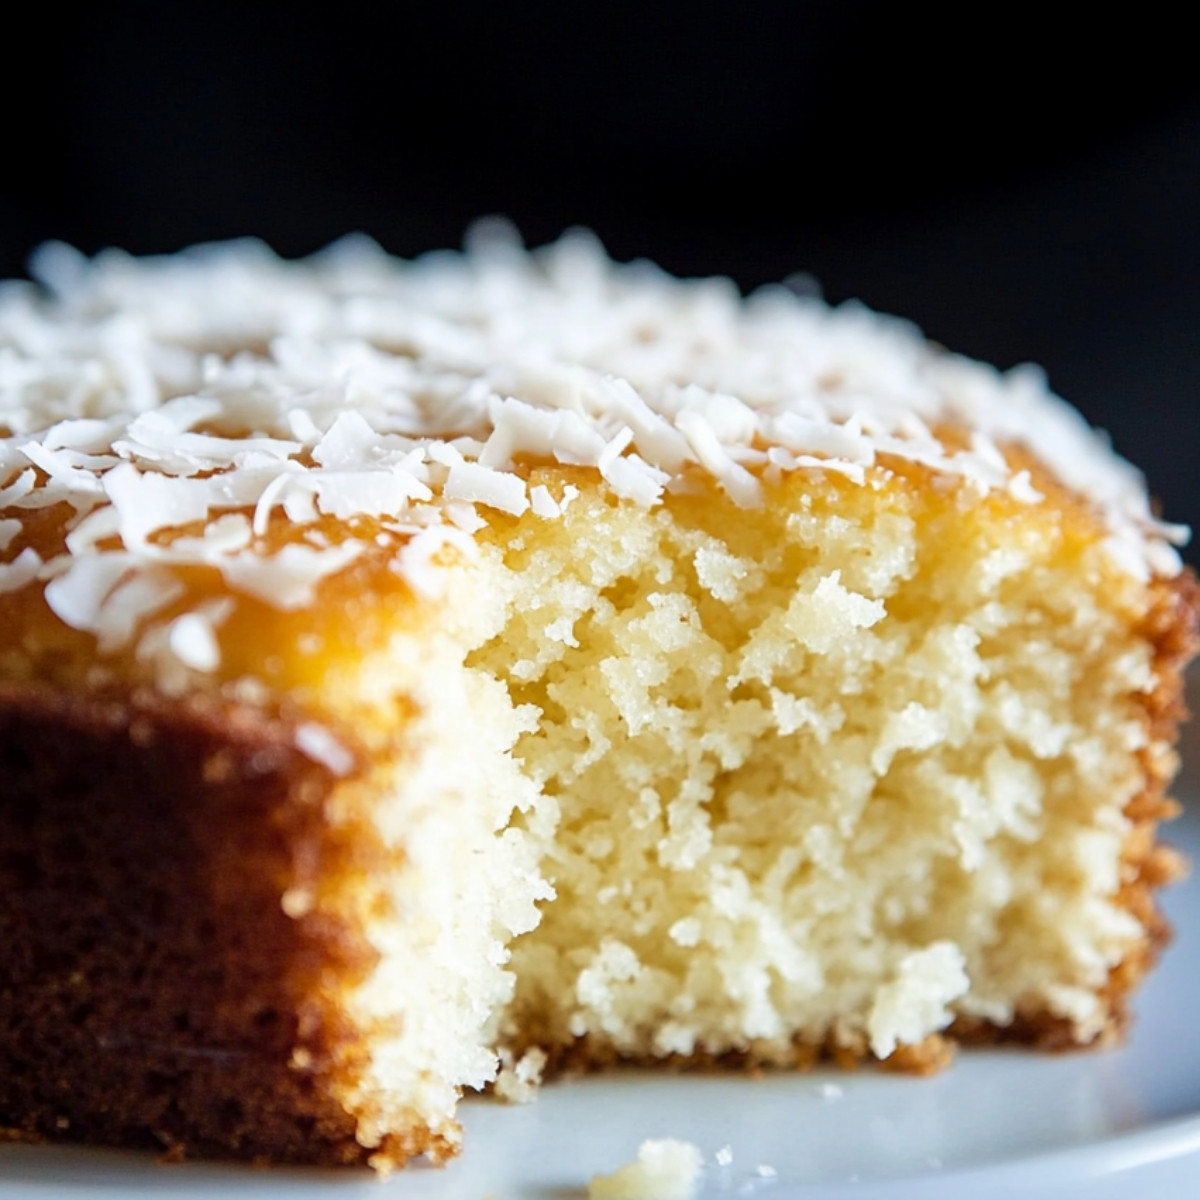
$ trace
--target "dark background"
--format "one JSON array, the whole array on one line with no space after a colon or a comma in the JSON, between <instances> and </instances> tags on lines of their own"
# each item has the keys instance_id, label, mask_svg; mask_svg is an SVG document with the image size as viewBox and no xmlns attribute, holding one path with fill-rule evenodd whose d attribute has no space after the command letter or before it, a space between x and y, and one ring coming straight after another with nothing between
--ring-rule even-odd
<instances>
[{"instance_id":1,"label":"dark background","mask_svg":"<svg viewBox=\"0 0 1200 1200\"><path fill-rule=\"evenodd\" d=\"M336 6L109 4L72 18L51 4L31 13L25 35L10 39L0 95L7 115L0 192L0 276L20 274L29 251L44 238L63 238L90 252L111 244L137 252L172 251L194 241L255 233L288 255L310 252L348 230L364 230L401 255L459 242L472 217L503 212L536 244L577 223L594 227L617 258L650 256L679 274L730 273L746 288L803 270L816 276L833 302L852 297L911 318L944 345L1007 366L1031 359L1147 473L1170 518L1200 523L1200 491L1192 467L1200 430L1200 72L1186 31L1127 5L1119 22L1055 26L1050 8L959 6L953 17L895 3L821 2L742 4L397 3L371 6L352 0Z\"/></svg>"}]
</instances>

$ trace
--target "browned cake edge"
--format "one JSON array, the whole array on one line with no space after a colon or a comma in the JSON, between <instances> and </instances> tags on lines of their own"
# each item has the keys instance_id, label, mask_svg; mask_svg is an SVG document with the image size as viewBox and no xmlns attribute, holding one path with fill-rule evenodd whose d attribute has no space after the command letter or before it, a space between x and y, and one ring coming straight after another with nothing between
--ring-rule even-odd
<instances>
[{"instance_id":1,"label":"browned cake edge","mask_svg":"<svg viewBox=\"0 0 1200 1200\"><path fill-rule=\"evenodd\" d=\"M362 1147L337 1095L371 1052L365 1032L349 1026L336 1001L371 969L376 956L349 918L337 919L338 893L350 894L363 874L386 866L387 854L366 819L331 825L325 802L335 782L328 769L300 754L288 724L240 706L57 696L38 686L0 685L0 891L0 1126L23 1138L81 1141L208 1157L327 1164L403 1161L422 1152L439 1159L453 1149L417 1122L377 1148ZM284 892L317 879L327 902L295 920L280 907Z\"/></svg>"}]
</instances>

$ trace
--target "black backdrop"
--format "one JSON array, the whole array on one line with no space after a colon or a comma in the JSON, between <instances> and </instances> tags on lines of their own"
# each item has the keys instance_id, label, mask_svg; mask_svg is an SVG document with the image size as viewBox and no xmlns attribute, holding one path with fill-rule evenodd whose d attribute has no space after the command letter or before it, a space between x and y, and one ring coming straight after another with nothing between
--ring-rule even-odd
<instances>
[{"instance_id":1,"label":"black backdrop","mask_svg":"<svg viewBox=\"0 0 1200 1200\"><path fill-rule=\"evenodd\" d=\"M975 6L939 11L861 0L725 4L474 2L203 5L99 4L79 18L52 4L29 10L22 34L9 33L0 93L7 115L0 185L0 275L20 274L31 247L53 236L92 251L113 243L137 252L170 251L194 241L255 233L286 254L307 253L348 230L365 230L402 255L457 242L474 216L507 213L532 243L547 240L573 224L591 225L617 257L651 256L678 273L731 273L745 288L807 270L835 302L851 297L912 318L944 345L1008 366L1031 359L1146 472L1171 517L1200 524L1200 487L1192 469L1200 427L1200 77L1186 32L1126 6L1115 23L1057 26L1050 6Z\"/></svg>"}]
</instances>

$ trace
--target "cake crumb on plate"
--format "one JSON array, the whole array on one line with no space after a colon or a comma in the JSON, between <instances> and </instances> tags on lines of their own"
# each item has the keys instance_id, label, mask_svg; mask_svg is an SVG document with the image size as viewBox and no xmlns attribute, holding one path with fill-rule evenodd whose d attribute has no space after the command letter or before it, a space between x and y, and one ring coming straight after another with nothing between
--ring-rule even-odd
<instances>
[{"instance_id":1,"label":"cake crumb on plate","mask_svg":"<svg viewBox=\"0 0 1200 1200\"><path fill-rule=\"evenodd\" d=\"M703 1162L701 1151L694 1143L671 1138L644 1140L638 1150L636 1160L621 1167L610 1175L594 1175L588 1186L589 1200L685 1200L694 1195Z\"/></svg>"}]
</instances>

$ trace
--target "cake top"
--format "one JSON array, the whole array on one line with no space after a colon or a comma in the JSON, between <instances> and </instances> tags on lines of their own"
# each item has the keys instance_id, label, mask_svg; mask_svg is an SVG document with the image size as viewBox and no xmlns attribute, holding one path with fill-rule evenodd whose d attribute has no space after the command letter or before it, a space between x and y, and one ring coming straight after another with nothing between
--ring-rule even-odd
<instances>
[{"instance_id":1,"label":"cake top","mask_svg":"<svg viewBox=\"0 0 1200 1200\"><path fill-rule=\"evenodd\" d=\"M116 647L174 596L172 569L217 568L229 589L289 610L309 604L317 586L364 552L353 518L397 535L396 569L418 593L438 586L428 564L449 541L466 550L492 510L553 520L572 496L529 486L522 464L543 460L594 468L616 495L648 507L707 473L739 506L760 504L765 483L794 471L831 471L870 487L882 458L916 462L982 493L1001 488L1025 504L1043 502L1027 471L1010 467L1002 447L1023 445L1064 485L1094 503L1119 567L1138 577L1177 574L1184 530L1153 517L1142 477L1027 367L1006 374L931 347L911 326L850 304L834 310L779 286L743 299L729 280L678 281L645 262L617 267L585 232L529 254L507 226L491 221L474 229L465 254L435 253L409 263L391 258L367 239L351 238L308 260L288 263L253 241L203 247L165 258L139 260L111 250L89 261L63 245L47 245L34 258L35 284L11 283L0 294L0 592L44 585L46 601L63 622ZM29 530L46 510L68 512L63 549L47 557ZM200 663L212 648L202 620L180 635L179 647ZM269 536L282 524L296 536Z\"/></svg>"}]
</instances>

